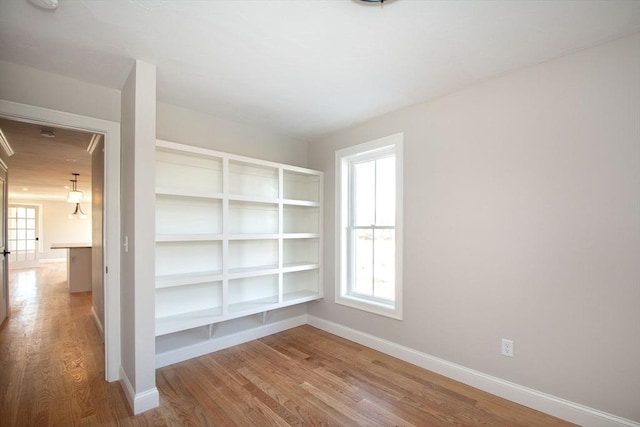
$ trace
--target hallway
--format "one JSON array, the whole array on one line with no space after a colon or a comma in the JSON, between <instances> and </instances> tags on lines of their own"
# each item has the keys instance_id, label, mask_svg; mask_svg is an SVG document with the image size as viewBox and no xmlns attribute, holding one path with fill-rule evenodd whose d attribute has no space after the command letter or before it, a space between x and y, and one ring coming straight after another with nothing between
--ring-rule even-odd
<instances>
[{"instance_id":1,"label":"hallway","mask_svg":"<svg viewBox=\"0 0 640 427\"><path fill-rule=\"evenodd\" d=\"M112 411L126 418L129 414L124 395L118 383L109 384L104 381L104 356L102 342L91 313L91 292L68 294L65 263L48 263L36 268L9 271L11 307L10 316L0 329L0 426L26 426L95 424L102 410L107 418L113 417Z\"/></svg>"}]
</instances>

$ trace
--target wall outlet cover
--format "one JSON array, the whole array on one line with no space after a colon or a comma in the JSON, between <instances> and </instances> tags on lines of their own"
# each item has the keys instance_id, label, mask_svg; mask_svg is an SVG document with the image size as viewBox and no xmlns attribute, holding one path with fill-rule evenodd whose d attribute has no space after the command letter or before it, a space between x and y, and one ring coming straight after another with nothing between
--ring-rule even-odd
<instances>
[{"instance_id":1,"label":"wall outlet cover","mask_svg":"<svg viewBox=\"0 0 640 427\"><path fill-rule=\"evenodd\" d=\"M512 357L514 356L514 342L511 340L506 339L502 339L501 346L501 354L505 356Z\"/></svg>"}]
</instances>

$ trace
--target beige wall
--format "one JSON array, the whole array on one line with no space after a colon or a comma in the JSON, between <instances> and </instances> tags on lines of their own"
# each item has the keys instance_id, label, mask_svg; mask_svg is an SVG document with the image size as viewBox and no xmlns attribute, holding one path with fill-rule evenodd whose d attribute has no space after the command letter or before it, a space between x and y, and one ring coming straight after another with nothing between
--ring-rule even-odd
<instances>
[{"instance_id":1,"label":"beige wall","mask_svg":"<svg viewBox=\"0 0 640 427\"><path fill-rule=\"evenodd\" d=\"M163 103L157 103L157 138L165 140L213 149L220 151L299 166L306 166L307 160L307 146L305 142L285 137L281 135L261 129L222 119L210 115Z\"/></svg>"},{"instance_id":2,"label":"beige wall","mask_svg":"<svg viewBox=\"0 0 640 427\"><path fill-rule=\"evenodd\" d=\"M108 88L91 84L74 79L40 70L0 60L0 99L87 116L116 122L120 122L120 90Z\"/></svg>"},{"instance_id":3,"label":"beige wall","mask_svg":"<svg viewBox=\"0 0 640 427\"><path fill-rule=\"evenodd\" d=\"M52 243L78 243L91 242L91 203L81 203L82 210L87 214L88 219L84 220L79 220L69 219L68 215L73 212L75 205L62 201L10 199L8 204L13 205L37 205L41 211L42 225L39 235L43 250L39 254L40 260L45 261L51 259L66 259L67 253L66 249L50 249Z\"/></svg>"},{"instance_id":4,"label":"beige wall","mask_svg":"<svg viewBox=\"0 0 640 427\"><path fill-rule=\"evenodd\" d=\"M485 82L433 101L389 114L310 144L310 167L325 170L325 300L310 306L308 313L516 383L640 422L640 220L640 37L636 35ZM397 321L334 304L334 150L399 132L405 133L404 198L404 321ZM500 356L500 338L514 339L515 358Z\"/></svg>"}]
</instances>

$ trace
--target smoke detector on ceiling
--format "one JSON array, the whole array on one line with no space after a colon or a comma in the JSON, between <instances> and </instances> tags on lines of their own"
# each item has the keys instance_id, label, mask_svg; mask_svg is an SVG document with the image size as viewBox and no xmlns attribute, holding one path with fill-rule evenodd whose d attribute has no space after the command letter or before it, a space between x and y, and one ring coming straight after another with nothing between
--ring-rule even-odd
<instances>
[{"instance_id":1,"label":"smoke detector on ceiling","mask_svg":"<svg viewBox=\"0 0 640 427\"><path fill-rule=\"evenodd\" d=\"M358 2L358 3L371 5L372 4L378 4L382 5L386 2L387 4L395 0L354 0Z\"/></svg>"},{"instance_id":2,"label":"smoke detector on ceiling","mask_svg":"<svg viewBox=\"0 0 640 427\"><path fill-rule=\"evenodd\" d=\"M29 2L41 8L49 10L54 10L58 8L58 0L29 0Z\"/></svg>"}]
</instances>

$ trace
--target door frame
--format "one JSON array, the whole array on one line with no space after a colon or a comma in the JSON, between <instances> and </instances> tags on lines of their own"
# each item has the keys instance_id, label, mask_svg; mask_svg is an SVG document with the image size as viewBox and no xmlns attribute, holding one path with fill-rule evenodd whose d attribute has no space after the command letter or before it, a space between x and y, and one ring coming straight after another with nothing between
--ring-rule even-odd
<instances>
[{"instance_id":1,"label":"door frame","mask_svg":"<svg viewBox=\"0 0 640 427\"><path fill-rule=\"evenodd\" d=\"M2 199L0 205L0 211L2 211L2 218L1 220L3 231L0 235L2 243L2 249L4 253L0 253L1 261L0 259L1 273L0 292L3 294L3 299L0 303L4 306L3 309L4 314L0 319L0 325L2 325L4 321L6 321L10 314L10 303L8 269L9 267L8 252L7 230L8 220L7 216L8 212L8 186L7 182L8 172L8 168L4 161L0 157L0 178L2 182L0 184L0 194L2 194Z\"/></svg>"},{"instance_id":2,"label":"door frame","mask_svg":"<svg viewBox=\"0 0 640 427\"><path fill-rule=\"evenodd\" d=\"M104 266L103 276L104 296L104 324L105 362L105 380L112 382L120 379L121 353L120 326L120 231L121 227L120 208L120 158L121 146L120 123L40 107L8 101L0 99L0 116L19 121L50 125L102 134L105 139L103 212Z\"/></svg>"}]
</instances>

